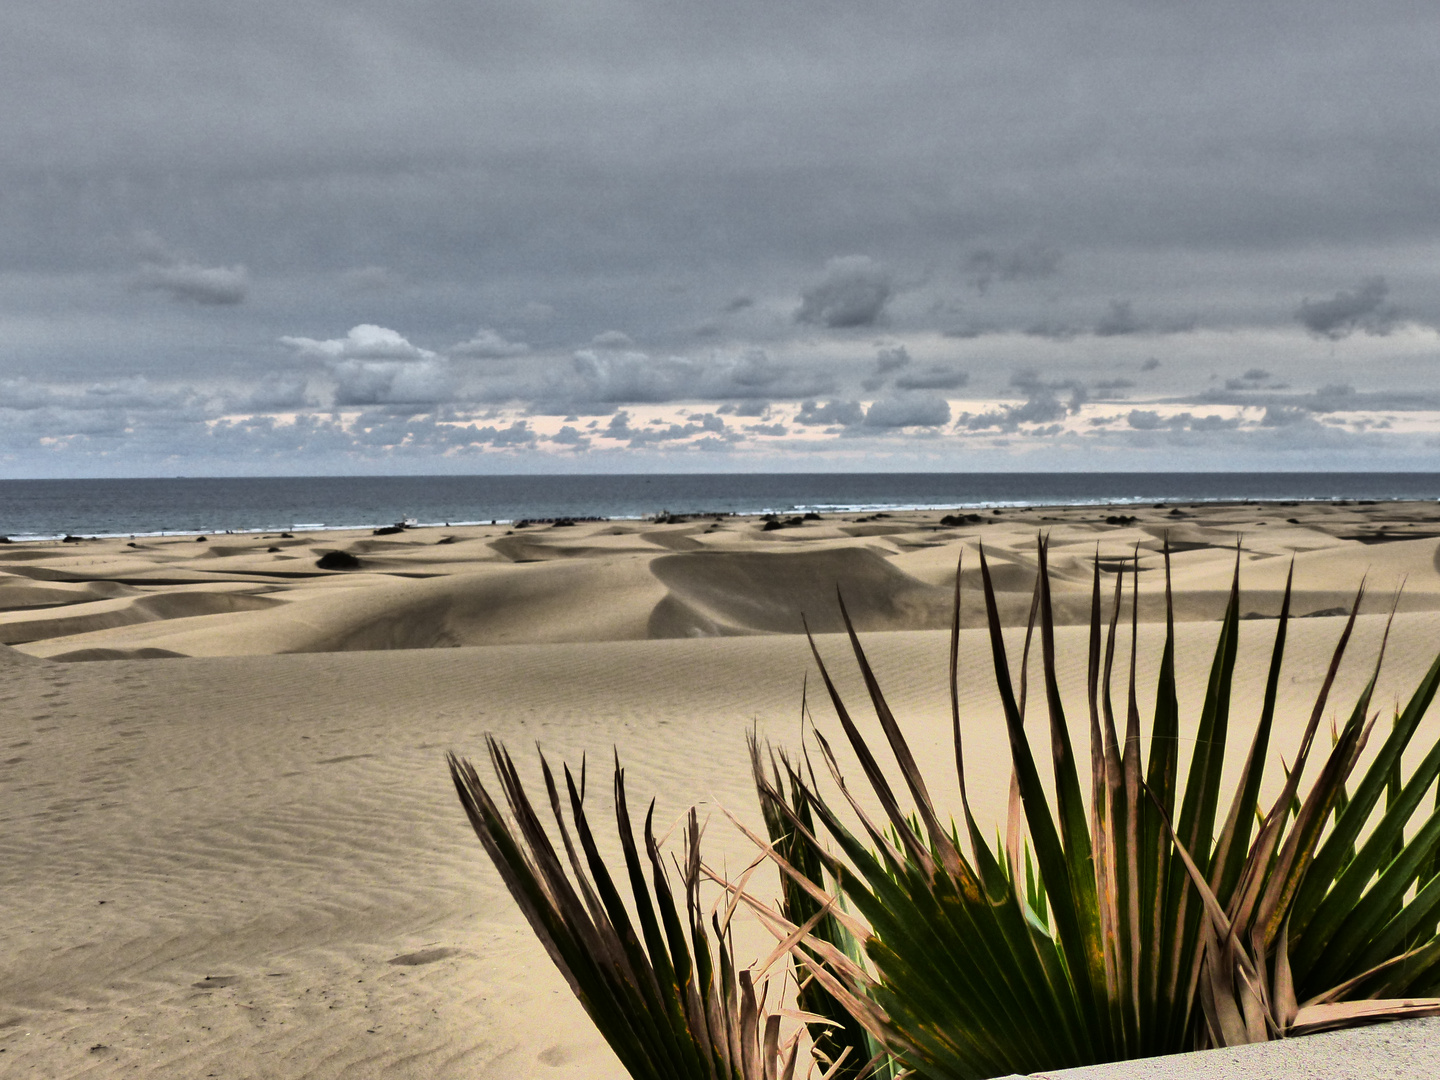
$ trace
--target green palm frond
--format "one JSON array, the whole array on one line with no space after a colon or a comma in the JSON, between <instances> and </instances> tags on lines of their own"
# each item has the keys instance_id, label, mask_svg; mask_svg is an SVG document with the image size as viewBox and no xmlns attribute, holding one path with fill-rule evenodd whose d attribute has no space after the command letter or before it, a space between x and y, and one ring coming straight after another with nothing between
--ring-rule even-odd
<instances>
[{"instance_id":1,"label":"green palm frond","mask_svg":"<svg viewBox=\"0 0 1440 1080\"><path fill-rule=\"evenodd\" d=\"M1440 990L1440 802L1408 840L1404 829L1440 773L1440 743L1405 780L1397 773L1402 755L1440 683L1440 659L1431 667L1364 775L1346 788L1373 726L1369 711L1380 661L1303 799L1299 788L1359 608L1357 595L1280 795L1267 811L1258 803L1274 719L1291 601L1288 579L1261 704L1247 759L1222 820L1221 775L1230 725L1240 622L1238 557L1185 780L1181 785L1173 617L1166 550L1166 632L1145 762L1136 683L1137 620L1133 586L1123 735L1111 699L1124 578L1118 575L1106 633L1098 561L1093 580L1087 681L1090 739L1088 782L1083 783L1060 693L1046 542L1042 540L1027 646L1038 621L1041 676L1048 726L1053 803L1024 719L1025 667L1017 697L983 549L981 567L995 678L1009 736L1013 774L1011 839L991 849L968 809L958 688L959 572L951 649L952 720L964 829L945 825L840 601L854 657L909 800L902 803L811 644L823 682L882 819L871 821L820 732L815 744L848 813L825 797L809 768L755 769L775 859L788 879L785 903L766 922L793 940L795 957L891 1054L930 1077L991 1077L1280 1037L1357 1022L1440 1011L1440 999L1416 996ZM798 934L804 912L833 901L843 895L863 921L864 962L848 956L831 932ZM1381 793L1388 795L1380 821L1372 821ZM795 885L809 907L790 899Z\"/></svg>"},{"instance_id":2,"label":"green palm frond","mask_svg":"<svg viewBox=\"0 0 1440 1080\"><path fill-rule=\"evenodd\" d=\"M642 858L630 820L622 770L617 759L614 774L615 809L630 903L601 857L584 805L584 768L578 784L567 766L563 773L574 836L566 822L554 774L541 755L544 784L565 856L558 854L505 748L487 736L490 759L509 814L507 819L470 762L449 754L449 767L461 802L480 841L542 944L601 1034L635 1080L792 1080L797 1066L800 1031L781 1039L782 1014L752 971L736 968L726 925L712 912L708 928L700 900L700 827L693 808L686 819L679 897L673 888L653 832L653 801L644 821Z\"/></svg>"}]
</instances>

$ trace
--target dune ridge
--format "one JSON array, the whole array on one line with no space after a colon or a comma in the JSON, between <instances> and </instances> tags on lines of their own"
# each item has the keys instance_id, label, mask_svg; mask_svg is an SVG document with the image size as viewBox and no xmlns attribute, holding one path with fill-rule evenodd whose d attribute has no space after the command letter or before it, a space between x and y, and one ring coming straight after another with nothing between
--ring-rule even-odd
<instances>
[{"instance_id":1,"label":"dune ridge","mask_svg":"<svg viewBox=\"0 0 1440 1080\"><path fill-rule=\"evenodd\" d=\"M1403 579L1400 611L1440 610L1440 575L1436 566L1440 512L1421 504L1271 506L1207 505L1138 509L1119 516L1102 508L1042 508L945 526L940 512L811 520L777 529L760 520L722 517L675 523L588 522L569 527L419 529L381 538L364 533L230 538L200 546L183 539L33 545L0 554L0 641L40 656L76 659L154 654L223 655L799 633L802 612L821 633L838 628L832 596L843 584L857 625L866 630L927 629L946 625L955 565L964 554L966 587L978 585L978 548L985 547L1006 619L1024 618L1035 572L1034 539L1042 529L1051 539L1058 620L1072 625L1088 618L1090 564L1097 552L1110 572L1138 557L1146 581L1161 573L1161 546L1170 542L1179 620L1214 620L1223 609L1238 546L1251 618L1275 615L1292 556L1296 567L1295 613L1319 615L1345 607L1367 574L1375 611ZM330 551L343 551L360 561L355 569L327 570L316 565ZM1140 607L1143 621L1162 617L1161 591L1151 589ZM970 608L966 625L978 625L979 608Z\"/></svg>"}]
</instances>

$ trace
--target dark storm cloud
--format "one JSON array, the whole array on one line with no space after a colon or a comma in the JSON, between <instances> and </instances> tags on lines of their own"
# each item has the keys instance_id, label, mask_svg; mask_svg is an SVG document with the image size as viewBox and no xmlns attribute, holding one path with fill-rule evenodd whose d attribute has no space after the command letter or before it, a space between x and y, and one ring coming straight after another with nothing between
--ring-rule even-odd
<instances>
[{"instance_id":1,"label":"dark storm cloud","mask_svg":"<svg viewBox=\"0 0 1440 1080\"><path fill-rule=\"evenodd\" d=\"M1238 390L1229 389L1208 391L1195 396L1200 403L1238 405L1282 409L1298 409L1313 413L1354 412L1399 412L1440 410L1440 390L1432 390L1423 385L1407 390L1361 391L1347 383L1330 383L1308 392L1265 386Z\"/></svg>"},{"instance_id":2,"label":"dark storm cloud","mask_svg":"<svg viewBox=\"0 0 1440 1080\"><path fill-rule=\"evenodd\" d=\"M542 394L550 402L601 404L658 403L701 400L794 398L826 391L833 385L833 378L822 372L812 372L773 360L763 349L751 349L737 354L717 352L704 357L676 357L656 358L640 352L585 349L575 353L569 370L547 385Z\"/></svg>"},{"instance_id":3,"label":"dark storm cloud","mask_svg":"<svg viewBox=\"0 0 1440 1080\"><path fill-rule=\"evenodd\" d=\"M1328 300L1312 301L1306 298L1300 306L1295 316L1311 333L1334 340L1339 340L1358 330L1377 335L1387 334L1393 329L1400 317L1398 309L1385 302L1390 292L1384 277L1376 276L1364 279L1354 291L1340 291Z\"/></svg>"},{"instance_id":4,"label":"dark storm cloud","mask_svg":"<svg viewBox=\"0 0 1440 1080\"><path fill-rule=\"evenodd\" d=\"M0 408L25 411L57 409L73 412L132 410L175 413L184 411L199 415L204 398L194 387L156 384L141 375L121 380L94 383L82 386L56 385L35 382L26 378L0 381Z\"/></svg>"},{"instance_id":5,"label":"dark storm cloud","mask_svg":"<svg viewBox=\"0 0 1440 1080\"><path fill-rule=\"evenodd\" d=\"M614 415L604 430L605 437L625 441L629 447L636 448L688 440L700 434L730 442L735 441L740 437L727 429L723 420L713 414L705 414L684 424L662 422L643 426L633 426L629 412L621 410ZM756 431L758 426L751 425L747 430ZM761 429L759 433L766 434L775 433ZM774 425L780 428L783 434L783 425Z\"/></svg>"},{"instance_id":6,"label":"dark storm cloud","mask_svg":"<svg viewBox=\"0 0 1440 1080\"><path fill-rule=\"evenodd\" d=\"M1103 337L1127 335L1139 332L1143 327L1134 314L1132 302L1127 300L1111 300L1107 313L1096 323L1094 335Z\"/></svg>"},{"instance_id":7,"label":"dark storm cloud","mask_svg":"<svg viewBox=\"0 0 1440 1080\"><path fill-rule=\"evenodd\" d=\"M1072 379L1046 380L1033 370L1022 370L1011 376L1010 385L1025 394L1025 401L1018 405L1006 405L979 413L962 412L955 421L956 430L982 431L994 428L1004 432L1015 432L1023 425L1052 424L1077 411L1090 398L1084 383ZM1058 393L1069 390L1068 402L1062 400Z\"/></svg>"},{"instance_id":8,"label":"dark storm cloud","mask_svg":"<svg viewBox=\"0 0 1440 1080\"><path fill-rule=\"evenodd\" d=\"M848 256L829 260L823 279L803 294L801 306L795 314L798 321L831 328L847 328L871 326L879 320L894 290L891 274L868 256Z\"/></svg>"},{"instance_id":9,"label":"dark storm cloud","mask_svg":"<svg viewBox=\"0 0 1440 1080\"><path fill-rule=\"evenodd\" d=\"M308 395L308 379L302 374L272 372L262 378L261 382L246 394L224 394L222 398L226 412L288 412L317 405Z\"/></svg>"},{"instance_id":10,"label":"dark storm cloud","mask_svg":"<svg viewBox=\"0 0 1440 1080\"><path fill-rule=\"evenodd\" d=\"M894 380L895 388L903 390L952 390L966 386L969 381L968 373L952 364L934 363L917 368L900 375Z\"/></svg>"},{"instance_id":11,"label":"dark storm cloud","mask_svg":"<svg viewBox=\"0 0 1440 1080\"><path fill-rule=\"evenodd\" d=\"M335 380L334 404L341 407L389 404L400 405L429 405L448 401L453 399L453 383L449 372L442 362L432 360L418 361L387 361L348 359L330 364L330 370Z\"/></svg>"},{"instance_id":12,"label":"dark storm cloud","mask_svg":"<svg viewBox=\"0 0 1440 1080\"><path fill-rule=\"evenodd\" d=\"M481 327L474 336L449 348L447 352L449 356L461 358L498 359L520 356L530 352L530 347L526 343L509 341L502 335L496 331L487 327Z\"/></svg>"},{"instance_id":13,"label":"dark storm cloud","mask_svg":"<svg viewBox=\"0 0 1440 1080\"><path fill-rule=\"evenodd\" d=\"M235 305L243 302L249 290L248 274L243 266L227 267L208 267L182 262L165 265L146 263L135 276L136 288L166 293L176 300L206 305Z\"/></svg>"},{"instance_id":14,"label":"dark storm cloud","mask_svg":"<svg viewBox=\"0 0 1440 1080\"><path fill-rule=\"evenodd\" d=\"M914 427L936 427L949 423L951 416L950 404L941 396L918 391L901 391L874 401L866 412L863 423L865 427L891 428Z\"/></svg>"},{"instance_id":15,"label":"dark storm cloud","mask_svg":"<svg viewBox=\"0 0 1440 1080\"><path fill-rule=\"evenodd\" d=\"M1241 421L1235 417L1222 417L1215 413L1197 417L1189 412L1163 416L1153 410L1131 410L1126 419L1127 423L1131 429L1146 431L1166 430L1189 431L1210 431L1233 430L1239 427Z\"/></svg>"},{"instance_id":16,"label":"dark storm cloud","mask_svg":"<svg viewBox=\"0 0 1440 1080\"><path fill-rule=\"evenodd\" d=\"M847 426L859 423L865 418L865 408L857 401L828 401L821 405L811 399L803 402L800 410L796 417L796 423L815 426Z\"/></svg>"},{"instance_id":17,"label":"dark storm cloud","mask_svg":"<svg viewBox=\"0 0 1440 1080\"><path fill-rule=\"evenodd\" d=\"M906 367L911 363L911 357L903 345L878 349L874 368L871 375L862 381L862 386L868 393L879 389L893 373Z\"/></svg>"},{"instance_id":18,"label":"dark storm cloud","mask_svg":"<svg viewBox=\"0 0 1440 1080\"><path fill-rule=\"evenodd\" d=\"M1004 282L1041 280L1055 275L1059 268L1062 256L1057 249L1038 244L1031 244L1006 252L984 249L972 253L967 264L971 286L983 295L996 279Z\"/></svg>"},{"instance_id":19,"label":"dark storm cloud","mask_svg":"<svg viewBox=\"0 0 1440 1080\"><path fill-rule=\"evenodd\" d=\"M245 301L250 285L248 273L244 266L205 266L184 257L173 249L154 233L143 231L137 236L137 245L141 253L141 262L132 280L133 288L167 294L174 300L202 305L226 306L237 305Z\"/></svg>"}]
</instances>

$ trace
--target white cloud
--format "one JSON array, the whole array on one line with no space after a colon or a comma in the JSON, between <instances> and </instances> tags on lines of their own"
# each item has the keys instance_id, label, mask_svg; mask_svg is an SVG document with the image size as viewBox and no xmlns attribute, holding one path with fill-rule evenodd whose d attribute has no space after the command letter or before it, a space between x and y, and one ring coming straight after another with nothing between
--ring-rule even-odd
<instances>
[{"instance_id":1,"label":"white cloud","mask_svg":"<svg viewBox=\"0 0 1440 1080\"><path fill-rule=\"evenodd\" d=\"M320 340L304 337L285 336L280 339L282 343L294 349L302 356L325 360L434 360L436 353L413 345L396 331L373 324L361 324L352 328L343 339Z\"/></svg>"},{"instance_id":2,"label":"white cloud","mask_svg":"<svg viewBox=\"0 0 1440 1080\"><path fill-rule=\"evenodd\" d=\"M634 344L632 338L623 332L611 329L596 335L589 344L594 348L619 350L631 348Z\"/></svg>"},{"instance_id":3,"label":"white cloud","mask_svg":"<svg viewBox=\"0 0 1440 1080\"><path fill-rule=\"evenodd\" d=\"M433 404L452 400L454 393L453 381L447 362L432 351L415 346L396 331L373 324L361 324L352 328L344 338L323 340L289 336L279 339L303 357L323 361L335 380L334 404L338 406L369 405Z\"/></svg>"}]
</instances>

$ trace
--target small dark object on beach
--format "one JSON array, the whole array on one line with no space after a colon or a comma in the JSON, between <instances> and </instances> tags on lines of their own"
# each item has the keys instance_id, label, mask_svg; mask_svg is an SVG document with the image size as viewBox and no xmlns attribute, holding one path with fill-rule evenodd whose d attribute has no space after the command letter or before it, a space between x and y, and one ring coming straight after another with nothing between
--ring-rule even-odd
<instances>
[{"instance_id":1,"label":"small dark object on beach","mask_svg":"<svg viewBox=\"0 0 1440 1080\"><path fill-rule=\"evenodd\" d=\"M823 520L819 513L812 511L803 515L803 520Z\"/></svg>"},{"instance_id":2,"label":"small dark object on beach","mask_svg":"<svg viewBox=\"0 0 1440 1080\"><path fill-rule=\"evenodd\" d=\"M551 528L568 527L574 527L576 524L574 520L563 518L555 521L551 524Z\"/></svg>"},{"instance_id":3,"label":"small dark object on beach","mask_svg":"<svg viewBox=\"0 0 1440 1080\"><path fill-rule=\"evenodd\" d=\"M338 549L327 553L317 560L316 566L322 569L353 569L360 567L360 560L350 553Z\"/></svg>"},{"instance_id":4,"label":"small dark object on beach","mask_svg":"<svg viewBox=\"0 0 1440 1080\"><path fill-rule=\"evenodd\" d=\"M293 538L293 534L289 532L283 532L280 534L280 538Z\"/></svg>"},{"instance_id":5,"label":"small dark object on beach","mask_svg":"<svg viewBox=\"0 0 1440 1080\"><path fill-rule=\"evenodd\" d=\"M518 530L529 527L531 521L527 520L520 520L514 524L513 528Z\"/></svg>"},{"instance_id":6,"label":"small dark object on beach","mask_svg":"<svg viewBox=\"0 0 1440 1080\"><path fill-rule=\"evenodd\" d=\"M196 542L208 542L208 538L204 535L196 537Z\"/></svg>"},{"instance_id":7,"label":"small dark object on beach","mask_svg":"<svg viewBox=\"0 0 1440 1080\"><path fill-rule=\"evenodd\" d=\"M1153 504L1153 508L1158 509L1163 509L1167 508L1167 504L1163 503L1157 503Z\"/></svg>"},{"instance_id":8,"label":"small dark object on beach","mask_svg":"<svg viewBox=\"0 0 1440 1080\"><path fill-rule=\"evenodd\" d=\"M400 533L404 531L404 526L398 525L387 526L376 528L372 530L372 535L379 536L392 535Z\"/></svg>"},{"instance_id":9,"label":"small dark object on beach","mask_svg":"<svg viewBox=\"0 0 1440 1080\"><path fill-rule=\"evenodd\" d=\"M1001 508L996 508L992 510L992 515L999 515L1003 512Z\"/></svg>"},{"instance_id":10,"label":"small dark object on beach","mask_svg":"<svg viewBox=\"0 0 1440 1080\"><path fill-rule=\"evenodd\" d=\"M436 542L437 545L453 544L456 539L454 536L445 536Z\"/></svg>"},{"instance_id":11,"label":"small dark object on beach","mask_svg":"<svg viewBox=\"0 0 1440 1080\"><path fill-rule=\"evenodd\" d=\"M266 549L268 553L277 553L282 550L278 547L272 546Z\"/></svg>"},{"instance_id":12,"label":"small dark object on beach","mask_svg":"<svg viewBox=\"0 0 1440 1080\"><path fill-rule=\"evenodd\" d=\"M958 526L968 524L977 524L983 522L983 517L975 513L967 513L965 514L952 514L943 516L938 523L942 526Z\"/></svg>"},{"instance_id":13,"label":"small dark object on beach","mask_svg":"<svg viewBox=\"0 0 1440 1080\"><path fill-rule=\"evenodd\" d=\"M76 535L66 534L61 541L64 543L76 543L81 542L84 538Z\"/></svg>"},{"instance_id":14,"label":"small dark object on beach","mask_svg":"<svg viewBox=\"0 0 1440 1080\"><path fill-rule=\"evenodd\" d=\"M1294 518L1288 518L1286 523L1295 524L1299 524L1298 519Z\"/></svg>"},{"instance_id":15,"label":"small dark object on beach","mask_svg":"<svg viewBox=\"0 0 1440 1080\"><path fill-rule=\"evenodd\" d=\"M1126 525L1133 524L1137 519L1136 517L1124 515L1112 515L1106 517L1105 522L1111 525Z\"/></svg>"},{"instance_id":16,"label":"small dark object on beach","mask_svg":"<svg viewBox=\"0 0 1440 1080\"><path fill-rule=\"evenodd\" d=\"M761 531L773 531L778 530L784 527L782 523L776 519L772 518L764 522Z\"/></svg>"},{"instance_id":17,"label":"small dark object on beach","mask_svg":"<svg viewBox=\"0 0 1440 1080\"><path fill-rule=\"evenodd\" d=\"M1178 508L1170 509L1169 516L1174 517L1181 517L1186 516L1183 511Z\"/></svg>"},{"instance_id":18,"label":"small dark object on beach","mask_svg":"<svg viewBox=\"0 0 1440 1080\"><path fill-rule=\"evenodd\" d=\"M127 543L127 547L135 548L139 548L140 545L133 541Z\"/></svg>"}]
</instances>

